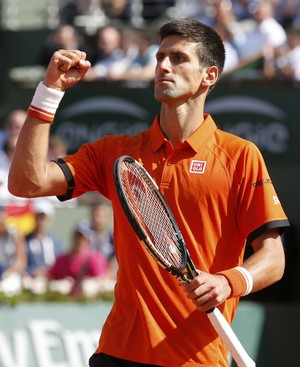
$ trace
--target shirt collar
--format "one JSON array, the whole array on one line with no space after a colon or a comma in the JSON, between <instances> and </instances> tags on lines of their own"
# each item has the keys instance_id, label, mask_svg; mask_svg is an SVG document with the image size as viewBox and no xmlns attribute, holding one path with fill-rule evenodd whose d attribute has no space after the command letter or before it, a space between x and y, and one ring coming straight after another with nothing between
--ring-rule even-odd
<instances>
[{"instance_id":1,"label":"shirt collar","mask_svg":"<svg viewBox=\"0 0 300 367\"><path fill-rule=\"evenodd\" d=\"M192 147L195 152L198 152L203 144L214 133L217 128L217 127L211 116L207 114L204 114L204 120L202 123L191 136L187 139L187 143Z\"/></svg>"},{"instance_id":2,"label":"shirt collar","mask_svg":"<svg viewBox=\"0 0 300 367\"><path fill-rule=\"evenodd\" d=\"M192 148L196 152L198 152L203 143L209 138L217 128L217 127L211 116L207 114L204 114L204 121L190 137L186 141ZM153 123L150 129L150 134L152 146L153 151L157 151L164 143L168 141L162 132L159 123L159 114L155 118Z\"/></svg>"},{"instance_id":3,"label":"shirt collar","mask_svg":"<svg viewBox=\"0 0 300 367\"><path fill-rule=\"evenodd\" d=\"M155 118L153 123L150 129L150 135L152 144L152 148L154 152L158 150L164 143L168 141L164 135L160 127L159 122L159 116L158 114Z\"/></svg>"}]
</instances>

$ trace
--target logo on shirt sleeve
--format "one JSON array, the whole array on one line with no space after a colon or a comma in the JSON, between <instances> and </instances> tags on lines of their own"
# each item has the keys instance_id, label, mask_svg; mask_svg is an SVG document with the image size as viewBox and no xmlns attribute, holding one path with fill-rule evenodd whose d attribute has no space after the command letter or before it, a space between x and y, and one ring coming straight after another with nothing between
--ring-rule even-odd
<instances>
[{"instance_id":1,"label":"logo on shirt sleeve","mask_svg":"<svg viewBox=\"0 0 300 367\"><path fill-rule=\"evenodd\" d=\"M193 173L203 174L205 170L207 161L202 161L192 160L190 168L190 172Z\"/></svg>"}]
</instances>

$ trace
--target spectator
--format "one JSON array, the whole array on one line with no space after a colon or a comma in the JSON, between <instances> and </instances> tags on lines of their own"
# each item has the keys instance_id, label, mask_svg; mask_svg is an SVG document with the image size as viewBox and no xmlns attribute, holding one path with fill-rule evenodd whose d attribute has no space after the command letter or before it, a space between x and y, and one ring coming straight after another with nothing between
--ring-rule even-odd
<instances>
[{"instance_id":1,"label":"spectator","mask_svg":"<svg viewBox=\"0 0 300 367\"><path fill-rule=\"evenodd\" d=\"M109 72L114 72L115 69L120 73L127 69L129 64L129 60L127 59L126 54L122 46L122 33L115 27L110 25L101 28L98 32L97 39L97 55L95 59L92 63L92 66L88 72L85 76L85 80L87 81L103 79L106 79Z\"/></svg>"},{"instance_id":2,"label":"spectator","mask_svg":"<svg viewBox=\"0 0 300 367\"><path fill-rule=\"evenodd\" d=\"M265 66L265 76L269 78L275 78L289 80L293 81L300 82L300 28L292 26L287 29L287 46L284 50L281 55L276 56L268 61Z\"/></svg>"},{"instance_id":3,"label":"spectator","mask_svg":"<svg viewBox=\"0 0 300 367\"><path fill-rule=\"evenodd\" d=\"M8 183L8 177L10 165L14 154L16 143L18 138L17 131L17 127L15 127L12 134L8 136L3 146L2 156L0 159L0 201L1 205L7 207L5 208L6 216L6 220L7 224L16 227L20 231L22 235L26 235L33 229L34 223L34 219L30 203L28 199L24 198L20 198L13 195L9 192L7 187Z\"/></svg>"},{"instance_id":4,"label":"spectator","mask_svg":"<svg viewBox=\"0 0 300 367\"><path fill-rule=\"evenodd\" d=\"M14 153L17 140L18 136L13 134L8 136L5 142L4 142L2 154L0 160L0 204L10 208L16 205L22 210L21 206L23 206L23 214L28 213L29 217L25 219L25 217L19 221L14 222L11 217L7 219L17 225L22 232L24 233L23 229L27 228L28 225L31 226L32 222L32 218L29 218L30 216L27 209L28 203L28 199L20 198L16 197L9 192L7 187L8 181L8 175L11 162ZM10 210L7 210L7 213L10 217ZM29 221L26 220L29 219Z\"/></svg>"},{"instance_id":5,"label":"spectator","mask_svg":"<svg viewBox=\"0 0 300 367\"><path fill-rule=\"evenodd\" d=\"M50 268L48 272L48 280L54 280L71 279L73 283L73 286L71 290L71 295L78 296L82 295L82 281L86 278L94 277L101 278L107 277L108 273L108 264L105 256L98 252L92 250L90 246L91 230L88 221L79 221L73 231L72 241L70 250L59 256Z\"/></svg>"},{"instance_id":6,"label":"spectator","mask_svg":"<svg viewBox=\"0 0 300 367\"><path fill-rule=\"evenodd\" d=\"M1 206L0 209L0 277L3 278L16 273L22 275L27 263L24 238L20 232L17 227L7 225L7 215L5 211L5 208Z\"/></svg>"},{"instance_id":7,"label":"spectator","mask_svg":"<svg viewBox=\"0 0 300 367\"><path fill-rule=\"evenodd\" d=\"M8 135L6 139L3 144L3 149L1 153L0 168L3 172L1 175L1 177L3 173L7 176L9 171L9 169L14 152L16 144L17 138L17 136L12 135Z\"/></svg>"},{"instance_id":8,"label":"spectator","mask_svg":"<svg viewBox=\"0 0 300 367\"><path fill-rule=\"evenodd\" d=\"M69 24L74 25L79 16L91 16L91 18L96 15L100 16L100 19L103 20L105 19L103 10L102 9L102 4L103 0L99 1L100 0L68 0L63 2L65 3L61 6L59 14L59 20L60 24ZM88 24L85 25L88 27Z\"/></svg>"},{"instance_id":9,"label":"spectator","mask_svg":"<svg viewBox=\"0 0 300 367\"><path fill-rule=\"evenodd\" d=\"M276 53L286 44L286 33L284 29L276 19L275 16L275 7L272 0L260 0L252 6L252 10L254 23L252 29L250 28L246 33L246 43L241 48L243 57L253 54L260 55L264 58L268 58L270 54Z\"/></svg>"},{"instance_id":10,"label":"spectator","mask_svg":"<svg viewBox=\"0 0 300 367\"><path fill-rule=\"evenodd\" d=\"M108 79L113 80L123 81L127 81L126 86L145 86L149 82L154 79L154 75L156 63L156 53L158 49L158 45L153 44L151 36L147 33L143 31L139 31L136 36L137 54L133 58L130 64L126 70L120 72L116 67L108 74Z\"/></svg>"},{"instance_id":11,"label":"spectator","mask_svg":"<svg viewBox=\"0 0 300 367\"><path fill-rule=\"evenodd\" d=\"M233 6L228 6L227 0L223 0L218 7L217 12L218 20L222 22L232 34L234 44L237 48L240 58L240 62L244 62L258 58L264 57L264 55L270 52L270 49L275 51L284 46L286 41L286 35L285 31L275 17L275 8L272 0L261 0L251 3L252 18L247 19L240 21L235 17Z\"/></svg>"},{"instance_id":12,"label":"spectator","mask_svg":"<svg viewBox=\"0 0 300 367\"><path fill-rule=\"evenodd\" d=\"M91 233L90 238L91 244L91 248L96 251L104 255L108 262L109 266L110 278L116 278L116 274L117 266L115 254L114 243L112 231L112 212L111 203L105 198L101 196L101 199L99 200L91 206L90 221L90 225Z\"/></svg>"},{"instance_id":13,"label":"spectator","mask_svg":"<svg viewBox=\"0 0 300 367\"><path fill-rule=\"evenodd\" d=\"M257 23L259 31L265 36L267 43L271 45L275 49L284 46L286 42L286 33L284 29L280 23L279 23L275 17L276 12L275 11L276 9L273 0L259 0L253 8L253 16Z\"/></svg>"},{"instance_id":14,"label":"spectator","mask_svg":"<svg viewBox=\"0 0 300 367\"><path fill-rule=\"evenodd\" d=\"M26 270L27 274L33 277L46 277L48 269L54 262L58 255L60 255L62 251L62 246L60 241L49 231L55 214L55 210L53 205L48 199L34 199L32 203L35 214L35 227L31 233L26 236L26 247L28 259L28 265Z\"/></svg>"},{"instance_id":15,"label":"spectator","mask_svg":"<svg viewBox=\"0 0 300 367\"><path fill-rule=\"evenodd\" d=\"M19 134L27 116L27 112L21 109L17 109L12 111L11 111L7 117L5 122L4 124L4 128L5 129L0 132L0 149L2 149L5 141L11 136L16 137L18 137Z\"/></svg>"},{"instance_id":16,"label":"spectator","mask_svg":"<svg viewBox=\"0 0 300 367\"><path fill-rule=\"evenodd\" d=\"M0 197L1 205L7 205L14 201L21 201L10 194L7 188L8 174L11 162L14 152L16 144L19 134L27 116L27 112L21 109L17 109L10 112L5 122L5 128L1 131L0 136Z\"/></svg>"},{"instance_id":17,"label":"spectator","mask_svg":"<svg viewBox=\"0 0 300 367\"><path fill-rule=\"evenodd\" d=\"M62 49L66 49L70 50L75 49L80 49L87 53L88 58L90 58L92 53L91 49L85 44L83 42L82 37L78 33L76 29L73 25L65 24L61 24L54 32L50 34L43 47L41 53L38 63L46 67L48 64L53 53L57 50Z\"/></svg>"}]
</instances>

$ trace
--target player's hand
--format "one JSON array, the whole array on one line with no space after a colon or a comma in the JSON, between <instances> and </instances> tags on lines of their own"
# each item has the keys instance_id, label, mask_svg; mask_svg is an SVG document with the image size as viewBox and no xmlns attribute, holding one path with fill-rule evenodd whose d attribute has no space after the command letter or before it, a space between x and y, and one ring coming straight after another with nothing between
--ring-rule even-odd
<instances>
[{"instance_id":1,"label":"player's hand","mask_svg":"<svg viewBox=\"0 0 300 367\"><path fill-rule=\"evenodd\" d=\"M91 66L90 62L86 60L86 53L78 50L59 50L54 53L48 65L44 79L44 84L48 87L60 90L65 90L77 83L82 79L90 67Z\"/></svg>"},{"instance_id":2,"label":"player's hand","mask_svg":"<svg viewBox=\"0 0 300 367\"><path fill-rule=\"evenodd\" d=\"M207 311L214 307L216 307L222 303L230 296L231 292L231 288L227 280L224 276L220 275L216 275L203 272L198 270L198 276L193 279L189 284L185 285L183 289L187 296L195 305L199 310L203 311Z\"/></svg>"}]
</instances>

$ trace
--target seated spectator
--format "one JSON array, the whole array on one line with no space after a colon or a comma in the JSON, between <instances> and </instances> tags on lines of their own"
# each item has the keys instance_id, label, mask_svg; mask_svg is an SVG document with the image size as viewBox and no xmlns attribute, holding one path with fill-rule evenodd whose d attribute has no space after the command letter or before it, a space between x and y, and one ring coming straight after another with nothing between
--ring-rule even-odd
<instances>
[{"instance_id":1,"label":"seated spectator","mask_svg":"<svg viewBox=\"0 0 300 367\"><path fill-rule=\"evenodd\" d=\"M90 220L90 225L91 233L90 238L91 244L91 248L96 251L104 255L108 262L109 266L109 274L111 278L116 278L117 265L116 261L114 243L112 231L112 210L110 202L105 197L100 197L98 201L91 205Z\"/></svg>"},{"instance_id":2,"label":"seated spectator","mask_svg":"<svg viewBox=\"0 0 300 367\"><path fill-rule=\"evenodd\" d=\"M281 54L277 55L273 54L265 65L265 76L270 79L275 78L283 80L288 80L293 81L300 82L300 28L292 26L287 29L287 45Z\"/></svg>"},{"instance_id":3,"label":"seated spectator","mask_svg":"<svg viewBox=\"0 0 300 367\"><path fill-rule=\"evenodd\" d=\"M108 79L113 80L123 81L127 81L126 86L143 86L154 79L154 76L156 64L156 54L158 49L158 45L152 42L152 38L147 32L139 31L136 36L136 40L135 43L137 47L137 53L131 60L129 65L123 72L115 68L108 73Z\"/></svg>"},{"instance_id":4,"label":"seated spectator","mask_svg":"<svg viewBox=\"0 0 300 367\"><path fill-rule=\"evenodd\" d=\"M85 278L97 277L98 278L104 278L108 276L108 264L104 255L91 249L90 245L91 231L88 221L80 221L73 230L71 246L70 250L59 256L48 271L48 280L60 280L68 278L72 279L73 285L71 291L71 295L76 296L80 296L82 293L82 283Z\"/></svg>"},{"instance_id":5,"label":"seated spectator","mask_svg":"<svg viewBox=\"0 0 300 367\"><path fill-rule=\"evenodd\" d=\"M24 238L23 236L17 228L18 227L7 225L7 216L4 207L0 207L0 278L4 278L16 273L21 276L26 266L27 261Z\"/></svg>"},{"instance_id":6,"label":"seated spectator","mask_svg":"<svg viewBox=\"0 0 300 367\"><path fill-rule=\"evenodd\" d=\"M96 15L101 15L100 19L104 19L104 16L102 8L102 4L103 0L65 0L60 4L59 19L59 24L69 24L73 25L76 23L76 19L81 16L91 16L91 18ZM86 27L90 26L86 23Z\"/></svg>"},{"instance_id":7,"label":"seated spectator","mask_svg":"<svg viewBox=\"0 0 300 367\"><path fill-rule=\"evenodd\" d=\"M26 248L28 259L28 264L26 270L27 274L33 277L46 277L49 267L53 265L57 256L62 253L62 245L58 238L51 233L50 234L50 229L55 213L55 209L52 203L46 199L33 199L32 204L35 215L35 229L25 237L26 243Z\"/></svg>"},{"instance_id":8,"label":"seated spectator","mask_svg":"<svg viewBox=\"0 0 300 367\"><path fill-rule=\"evenodd\" d=\"M9 225L16 226L21 233L25 235L32 231L34 224L34 218L30 204L28 199L14 196L8 190L8 177L11 161L13 157L17 140L27 115L26 111L21 109L16 109L11 112L6 119L5 128L2 132L0 139L4 138L3 144L0 150L0 203L6 207L6 214L7 216L6 221Z\"/></svg>"},{"instance_id":9,"label":"seated spectator","mask_svg":"<svg viewBox=\"0 0 300 367\"><path fill-rule=\"evenodd\" d=\"M15 201L21 202L25 200L23 199L17 198L10 194L7 188L8 176L10 166L12 158L14 153L17 140L23 125L27 116L26 111L21 109L17 109L10 112L6 119L4 129L0 133L0 200L1 204L6 206Z\"/></svg>"},{"instance_id":10,"label":"seated spectator","mask_svg":"<svg viewBox=\"0 0 300 367\"><path fill-rule=\"evenodd\" d=\"M3 160L3 155L2 151L3 151L4 144L10 136L11 137L15 137L17 138L19 134L27 116L27 114L25 110L20 109L16 109L16 110L11 111L7 117L4 123L4 129L0 131L0 150L1 154L0 158L1 166L3 165L2 158Z\"/></svg>"},{"instance_id":11,"label":"seated spectator","mask_svg":"<svg viewBox=\"0 0 300 367\"><path fill-rule=\"evenodd\" d=\"M7 221L8 224L15 226L20 230L22 234L26 234L32 230L34 222L34 220L30 204L28 199L24 198L16 197L9 192L8 187L8 178L9 170L11 162L15 149L16 143L18 136L11 134L6 140L3 147L2 156L0 159L0 204L6 207Z\"/></svg>"},{"instance_id":12,"label":"seated spectator","mask_svg":"<svg viewBox=\"0 0 300 367\"><path fill-rule=\"evenodd\" d=\"M266 42L270 45L275 49L276 49L285 45L287 38L286 33L282 25L278 22L276 18L275 19L276 9L275 4L273 0L259 0L253 8L253 16L258 26L259 31L266 37Z\"/></svg>"},{"instance_id":13,"label":"seated spectator","mask_svg":"<svg viewBox=\"0 0 300 367\"><path fill-rule=\"evenodd\" d=\"M89 69L84 78L85 81L102 80L107 79L107 74L117 69L121 74L124 70L126 70L130 62L127 57L124 49L122 43L123 39L120 30L113 26L109 25L110 26L105 26L99 29L97 36L97 47L96 56L92 63L92 67Z\"/></svg>"},{"instance_id":14,"label":"seated spectator","mask_svg":"<svg viewBox=\"0 0 300 367\"><path fill-rule=\"evenodd\" d=\"M3 158L1 161L0 168L2 168L6 170L8 174L9 169L14 153L18 136L13 135L9 135L4 142L3 147Z\"/></svg>"},{"instance_id":15,"label":"seated spectator","mask_svg":"<svg viewBox=\"0 0 300 367\"><path fill-rule=\"evenodd\" d=\"M227 2L223 0L216 8L216 18L224 24L231 33L234 43L238 50L239 56L242 61L260 56L263 56L265 47L271 47L274 49L284 46L286 39L285 31L275 17L275 8L272 0L259 0L251 5L252 14L251 18L240 21L235 17L234 11L232 6L228 6Z\"/></svg>"},{"instance_id":16,"label":"seated spectator","mask_svg":"<svg viewBox=\"0 0 300 367\"><path fill-rule=\"evenodd\" d=\"M47 67L50 60L54 52L60 49L64 49L68 50L79 49L87 53L87 57L90 58L92 53L91 48L84 44L82 37L78 33L76 29L73 25L62 24L52 33L50 34L43 47L37 64Z\"/></svg>"}]
</instances>

